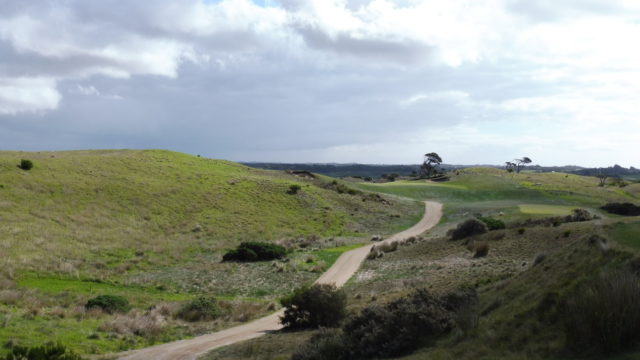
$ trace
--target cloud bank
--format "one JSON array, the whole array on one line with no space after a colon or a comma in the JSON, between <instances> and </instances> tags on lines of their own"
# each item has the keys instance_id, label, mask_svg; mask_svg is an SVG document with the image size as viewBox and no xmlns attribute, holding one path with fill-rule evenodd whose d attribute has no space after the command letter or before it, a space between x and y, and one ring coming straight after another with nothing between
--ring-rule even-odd
<instances>
[{"instance_id":1,"label":"cloud bank","mask_svg":"<svg viewBox=\"0 0 640 360\"><path fill-rule=\"evenodd\" d=\"M416 163L424 152L438 151L448 163L500 163L514 157L529 156L541 164L626 165L640 166L636 142L640 129L636 100L640 91L640 49L634 45L640 37L640 5L635 1L568 0L564 2L508 0L471 1L393 0L216 0L81 1L0 0L0 143L4 149L164 148L235 160Z\"/></svg>"}]
</instances>

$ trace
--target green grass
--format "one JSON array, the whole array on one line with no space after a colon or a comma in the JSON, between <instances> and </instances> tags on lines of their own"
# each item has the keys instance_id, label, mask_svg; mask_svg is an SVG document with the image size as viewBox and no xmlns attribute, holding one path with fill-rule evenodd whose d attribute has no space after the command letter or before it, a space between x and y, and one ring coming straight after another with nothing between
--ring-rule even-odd
<instances>
[{"instance_id":1,"label":"green grass","mask_svg":"<svg viewBox=\"0 0 640 360\"><path fill-rule=\"evenodd\" d=\"M519 209L522 213L529 214L534 214L557 215L570 215L575 206L549 205L537 204L522 204L518 205Z\"/></svg>"},{"instance_id":2,"label":"green grass","mask_svg":"<svg viewBox=\"0 0 640 360\"><path fill-rule=\"evenodd\" d=\"M615 224L609 232L613 239L617 242L621 244L640 251L640 222L624 223L620 222Z\"/></svg>"},{"instance_id":3,"label":"green grass","mask_svg":"<svg viewBox=\"0 0 640 360\"><path fill-rule=\"evenodd\" d=\"M288 292L300 283L312 282L319 274L304 266L290 267L281 273L271 262L254 264L220 263L222 253L243 241L270 241L313 236L324 238L349 239L375 233L391 233L409 226L423 213L423 206L415 201L367 198L367 193L341 194L331 187L330 178L304 179L279 171L258 170L228 161L208 159L163 150L103 150L59 152L0 152L0 247L3 255L0 259L0 314L8 325L0 328L0 343L13 340L29 345L37 344L58 328L53 337L84 353L101 352L187 337L207 329L217 329L231 325L231 319L204 326L185 327L172 321L159 338L99 332L98 327L112 318L106 315L93 318L82 311L88 297L103 294L123 295L131 301L135 312L142 312L161 303L180 303L200 294L212 295L224 300L264 304ZM321 250L318 256L328 263L343 250ZM29 172L16 168L21 159L31 159L35 166ZM292 185L301 186L297 194L288 194ZM50 312L65 312L62 318L50 317ZM95 332L100 333L100 339L86 339Z\"/></svg>"}]
</instances>

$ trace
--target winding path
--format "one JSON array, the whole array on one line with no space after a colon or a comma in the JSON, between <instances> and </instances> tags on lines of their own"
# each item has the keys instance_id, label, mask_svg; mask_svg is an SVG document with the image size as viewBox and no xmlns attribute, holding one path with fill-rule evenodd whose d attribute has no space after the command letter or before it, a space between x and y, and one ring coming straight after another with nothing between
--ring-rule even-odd
<instances>
[{"instance_id":1,"label":"winding path","mask_svg":"<svg viewBox=\"0 0 640 360\"><path fill-rule=\"evenodd\" d=\"M182 340L124 353L119 359L124 360L193 360L211 350L238 342L255 338L275 330L281 329L282 326L279 321L279 317L283 314L283 309L275 313L243 325L238 326L217 332L200 336L190 339ZM339 287L343 286L358 269L370 251L373 245L368 245L343 253L331 267L317 279L315 283L332 283ZM388 242L405 239L412 236L417 236L430 229L438 223L442 215L442 204L435 202L425 201L426 212L422 219L412 227L394 235L384 241Z\"/></svg>"}]
</instances>

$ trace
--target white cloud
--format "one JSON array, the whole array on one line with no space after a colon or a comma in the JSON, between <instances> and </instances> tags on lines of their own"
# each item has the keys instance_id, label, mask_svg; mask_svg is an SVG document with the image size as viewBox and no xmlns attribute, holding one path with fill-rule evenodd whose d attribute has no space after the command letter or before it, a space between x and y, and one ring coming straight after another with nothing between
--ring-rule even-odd
<instances>
[{"instance_id":1,"label":"white cloud","mask_svg":"<svg viewBox=\"0 0 640 360\"><path fill-rule=\"evenodd\" d=\"M0 78L0 115L5 114L13 115L22 112L30 112L52 110L57 107L61 99L61 95L56 89L56 84L54 80L43 78Z\"/></svg>"}]
</instances>

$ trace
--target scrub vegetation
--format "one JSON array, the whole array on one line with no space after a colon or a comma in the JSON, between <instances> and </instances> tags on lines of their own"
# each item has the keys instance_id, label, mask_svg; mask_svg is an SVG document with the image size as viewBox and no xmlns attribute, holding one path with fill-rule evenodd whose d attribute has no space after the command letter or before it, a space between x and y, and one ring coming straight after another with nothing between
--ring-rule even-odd
<instances>
[{"instance_id":1,"label":"scrub vegetation","mask_svg":"<svg viewBox=\"0 0 640 360\"><path fill-rule=\"evenodd\" d=\"M386 253L383 257L371 256L346 286L348 316L339 329L272 334L211 352L205 359L232 359L241 358L264 359L340 359L398 358L407 359L632 359L640 355L640 345L636 340L640 295L640 217L612 215L599 208L608 203L637 203L640 199L640 184L630 184L624 187L599 187L597 178L557 173L510 173L495 169L468 169L449 174L449 182L399 181L384 184L354 183L348 185L361 190L372 190L401 197L438 200L445 204L445 217L439 225L423 237L404 242L395 251ZM409 323L390 326L393 330L386 333L384 324L400 324L383 309L392 309L424 290L437 303L442 304L447 295L460 289L472 289L478 298L443 318L443 312L424 313L427 318L421 324L439 320L445 326L436 331L418 330ZM404 343L395 352L392 343L396 341ZM377 349L375 353L364 353L359 350ZM451 237L457 231L465 236ZM357 345L369 341L363 348Z\"/></svg>"}]
</instances>

